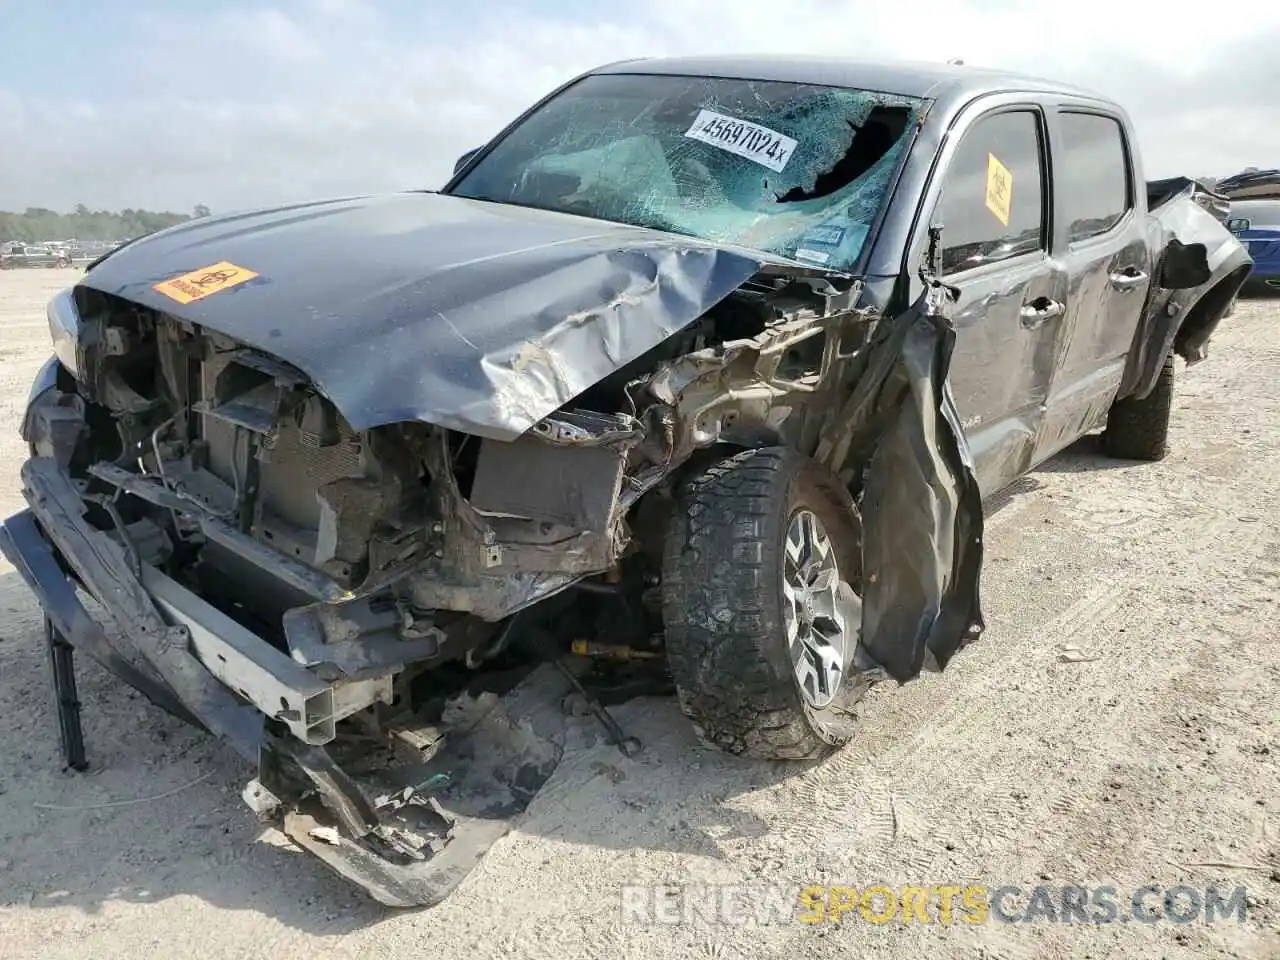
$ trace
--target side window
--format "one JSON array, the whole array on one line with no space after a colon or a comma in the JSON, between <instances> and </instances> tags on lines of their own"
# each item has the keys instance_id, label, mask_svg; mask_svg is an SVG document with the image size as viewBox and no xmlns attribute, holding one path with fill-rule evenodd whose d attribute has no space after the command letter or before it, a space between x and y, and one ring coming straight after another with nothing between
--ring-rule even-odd
<instances>
[{"instance_id":1,"label":"side window","mask_svg":"<svg viewBox=\"0 0 1280 960\"><path fill-rule=\"evenodd\" d=\"M1129 170L1123 130L1115 119L1094 114L1063 112L1060 116L1063 161L1057 182L1065 211L1069 242L1078 242L1104 233L1112 228L1132 205Z\"/></svg>"},{"instance_id":2,"label":"side window","mask_svg":"<svg viewBox=\"0 0 1280 960\"><path fill-rule=\"evenodd\" d=\"M1022 110L1002 113L980 119L965 133L944 176L942 195L932 221L943 225L943 270L948 274L1044 248L1042 139L1040 118L1035 112Z\"/></svg>"}]
</instances>

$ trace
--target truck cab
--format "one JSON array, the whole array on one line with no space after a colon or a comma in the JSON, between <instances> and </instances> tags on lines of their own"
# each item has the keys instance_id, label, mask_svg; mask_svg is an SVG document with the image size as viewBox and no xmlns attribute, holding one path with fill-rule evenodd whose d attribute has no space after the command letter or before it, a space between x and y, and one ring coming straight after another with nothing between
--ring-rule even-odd
<instances>
[{"instance_id":1,"label":"truck cab","mask_svg":"<svg viewBox=\"0 0 1280 960\"><path fill-rule=\"evenodd\" d=\"M984 496L1001 489L1084 434L1105 426L1116 400L1150 391L1173 344L1169 330L1154 331L1147 315L1153 296L1166 303L1190 299L1155 283L1170 230L1152 211L1136 136L1124 108L1094 93L1054 82L958 67L929 90L933 101L905 163L867 262L868 296L890 311L920 295L919 268L928 255L931 230L940 236L939 276L957 292L952 315L958 333L950 383ZM1187 203L1175 214L1184 230L1209 239L1208 268L1227 285L1202 306L1195 337L1207 339L1249 266L1206 207ZM1165 350L1147 350L1143 339L1155 332ZM1155 197L1161 206L1175 198L1166 192Z\"/></svg>"}]
</instances>

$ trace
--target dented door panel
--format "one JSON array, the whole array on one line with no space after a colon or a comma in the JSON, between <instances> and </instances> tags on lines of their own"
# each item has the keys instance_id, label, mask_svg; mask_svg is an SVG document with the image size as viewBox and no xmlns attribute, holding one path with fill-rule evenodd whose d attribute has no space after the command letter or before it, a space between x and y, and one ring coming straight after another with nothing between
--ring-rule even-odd
<instances>
[{"instance_id":1,"label":"dented door panel","mask_svg":"<svg viewBox=\"0 0 1280 960\"><path fill-rule=\"evenodd\" d=\"M987 276L951 279L961 291L956 307L957 345L952 371L952 388L974 460L979 483L985 496L1010 483L1028 469L1034 453L1048 395L1061 319L1049 309L1043 317L1034 312L1039 303L1063 303L1067 297L1066 275L1046 256L1038 256L1028 263L996 268Z\"/></svg>"},{"instance_id":2,"label":"dented door panel","mask_svg":"<svg viewBox=\"0 0 1280 960\"><path fill-rule=\"evenodd\" d=\"M1143 228L1143 191L1135 176L1136 146L1129 143L1121 119L1093 103L1067 100L1048 113L1050 141L1056 174L1054 250L1071 280L1043 423L1037 440L1034 463L1042 462L1089 430L1102 426L1120 384L1124 365L1152 280L1152 259Z\"/></svg>"},{"instance_id":3,"label":"dented door panel","mask_svg":"<svg viewBox=\"0 0 1280 960\"><path fill-rule=\"evenodd\" d=\"M950 382L984 495L996 491L1026 470L1033 455L1053 367L1067 294L1067 275L1048 255L1047 212L1053 191L1046 173L1045 119L1036 101L1014 101L974 111L957 133L957 141L939 172L941 192L929 215L930 224L941 229L941 265L945 280L959 291L952 309L957 337Z\"/></svg>"}]
</instances>

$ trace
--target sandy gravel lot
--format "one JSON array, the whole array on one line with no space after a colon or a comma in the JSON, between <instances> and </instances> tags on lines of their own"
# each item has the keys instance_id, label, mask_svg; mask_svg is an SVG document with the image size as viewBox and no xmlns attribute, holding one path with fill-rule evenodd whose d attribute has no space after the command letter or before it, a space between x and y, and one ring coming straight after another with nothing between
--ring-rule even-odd
<instances>
[{"instance_id":1,"label":"sandy gravel lot","mask_svg":"<svg viewBox=\"0 0 1280 960\"><path fill-rule=\"evenodd\" d=\"M599 742L570 753L517 832L500 842L451 899L432 911L392 913L370 904L315 862L266 837L237 797L247 770L216 743L162 714L88 662L80 670L91 772L61 773L35 604L10 566L0 566L0 958L47 958L588 957L1280 957L1280 344L1280 302L1244 302L1214 341L1211 358L1181 378L1170 459L1154 466L1111 463L1083 442L991 505L984 599L990 630L946 672L895 690L877 690L862 736L829 762L810 768L752 766L699 749L671 702L634 702L619 714L648 747L634 762ZM619 889L637 883L780 885L793 899L803 885L1114 886L1121 901L1142 885L1248 888L1248 918L1186 923L870 923L852 911L840 925L623 922ZM48 351L42 303L72 272L0 273L0 516L20 508L16 471L24 452L16 433L30 378Z\"/></svg>"}]
</instances>

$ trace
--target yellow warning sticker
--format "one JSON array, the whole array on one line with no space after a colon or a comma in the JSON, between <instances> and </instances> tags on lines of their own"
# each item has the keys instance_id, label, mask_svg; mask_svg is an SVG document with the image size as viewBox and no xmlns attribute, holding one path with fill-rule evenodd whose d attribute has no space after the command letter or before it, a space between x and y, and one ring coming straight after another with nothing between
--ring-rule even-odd
<instances>
[{"instance_id":1,"label":"yellow warning sticker","mask_svg":"<svg viewBox=\"0 0 1280 960\"><path fill-rule=\"evenodd\" d=\"M257 277L258 273L228 262L224 261L182 275L155 285L154 290L182 304L187 304L204 298L220 291L243 284Z\"/></svg>"},{"instance_id":2,"label":"yellow warning sticker","mask_svg":"<svg viewBox=\"0 0 1280 960\"><path fill-rule=\"evenodd\" d=\"M1003 165L995 155L989 153L985 201L987 207L1003 225L1008 226L1010 215L1013 184L1013 177L1011 171Z\"/></svg>"}]
</instances>

